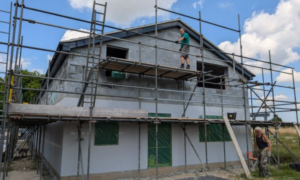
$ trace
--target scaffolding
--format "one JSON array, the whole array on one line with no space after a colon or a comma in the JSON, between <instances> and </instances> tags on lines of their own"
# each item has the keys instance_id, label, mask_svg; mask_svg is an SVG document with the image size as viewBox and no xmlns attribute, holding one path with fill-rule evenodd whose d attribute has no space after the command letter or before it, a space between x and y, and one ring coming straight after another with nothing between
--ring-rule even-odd
<instances>
[{"instance_id":1,"label":"scaffolding","mask_svg":"<svg viewBox=\"0 0 300 180\"><path fill-rule=\"evenodd\" d=\"M31 153L37 157L37 170L40 174L41 179L45 162L43 158L46 124L61 121L78 121L77 131L78 135L78 153L77 178L86 176L89 180L90 170L90 155L92 123L103 121L126 122L134 122L139 124L139 135L140 133L140 124L144 123L155 124L156 132L156 180L159 176L158 159L158 127L161 122L174 123L180 123L184 134L184 144L186 148L186 139L188 140L206 172L208 168L208 153L207 124L223 124L223 134L225 130L225 119L208 119L206 112L210 105L221 106L222 116L225 116L224 107L229 106L242 106L237 104L224 103L225 99L241 98L243 102L244 119L232 120L228 121L231 126L241 125L245 126L247 150L249 153L249 127L262 126L267 127L294 126L299 133L298 106L294 75L294 68L272 62L270 50L268 61L243 56L242 40L240 18L238 14L238 30L204 20L199 10L199 17L193 17L159 7L155 0L155 24L154 35L146 34L129 29L122 29L105 24L107 4L100 4L94 1L91 21L26 6L23 0L16 0L13 18L12 17L12 3L9 11L0 10L10 15L9 21L4 23L9 24L9 32L2 32L8 35L8 41L0 41L0 44L7 47L7 51L2 53L6 55L4 78L4 82L3 101L2 122L0 151L3 151L4 138L6 137L7 148L4 166L0 170L4 171L2 179L7 175L15 147L13 142L18 136L18 127L26 127L34 133L29 137L31 142L35 141ZM189 45L199 50L197 54L189 53L191 57L200 58L201 70L191 70L159 65L158 50L169 52L178 53L178 51L158 46L158 40L174 44L173 40L158 37L158 11L165 11L199 22L199 46ZM44 77L21 74L21 65L22 48L34 51L41 51L86 58L85 65L81 67L85 69L82 80L77 80L65 78L55 78L51 73L51 62ZM155 116L146 118L126 117L109 117L93 116L93 111L97 97L112 97L114 96L97 93L97 87L108 86L139 90L139 97L115 96L119 97L139 100L139 110L143 100L151 101L155 106ZM31 24L85 33L88 35L88 50L86 54L59 50L47 49L23 44L22 22L27 22ZM22 90L36 91L37 95L33 104L41 104L42 95L53 92L77 95L79 99L77 106L82 108L89 107L89 115L83 116L58 115L52 116L43 114L9 113L10 103L22 103ZM240 56L217 49L209 48L202 33L203 23L231 31L236 32L239 38ZM102 82L98 80L100 70L113 70L138 75L140 82L143 76L149 76L156 79L154 87L132 86ZM101 53L102 45L105 38L139 45L139 60L133 60L110 57L102 58ZM30 11L84 23L90 24L90 32L38 21L24 17L24 11ZM241 75L237 78L226 77L226 81L222 81L222 76L214 76L205 70L205 59L211 59L228 63L235 70L239 70ZM205 133L205 162L202 161L187 134L185 126L191 124L203 124ZM183 104L183 111L181 117L162 118L158 116L158 105L160 101L179 102ZM270 121L260 121L256 119L262 109L265 114L272 113L275 118L281 112L295 112L296 122L277 122L276 118L274 122ZM89 132L87 162L87 172L83 173L83 168L81 144L81 128L83 123L89 123ZM155 44L153 45L117 37L104 32L105 28L140 36L155 39ZM82 92L54 90L49 89L50 81L81 83L83 87ZM186 111L191 103L200 103L203 108L203 118L186 118ZM174 90L159 88L158 83L160 78L174 79L182 86L182 90ZM275 100L275 88L285 88L293 91L294 101ZM141 60L141 46L154 48L155 64L146 63ZM23 77L38 78L43 79L43 83L39 89L27 88L22 87L22 81ZM273 72L286 74L292 77L292 86L277 85L273 78ZM262 82L244 79L247 67L261 69ZM159 98L158 92L171 92L184 95L181 100ZM240 88L243 93L242 97L225 95L223 87ZM221 94L214 94L207 91L205 84L213 84L221 87ZM141 97L141 90L149 90L155 92L155 97ZM187 81L196 83L192 91L185 90L184 86ZM221 103L210 102L206 100L208 96L221 97ZM215 58L205 56L205 52L221 53L223 57ZM202 95L202 101L192 101L193 95ZM202 94L195 91L198 83L202 83ZM224 168L226 168L225 140L223 138L224 158ZM275 159L279 165L278 138L275 134L278 155ZM210 79L216 79L220 78L220 83L206 82ZM263 66L256 66L246 62L261 62ZM291 69L291 73L279 70L285 68ZM252 119L249 119L247 114L251 109ZM265 76L270 73L269 83ZM258 100L262 105L253 105ZM100 12L98 7L104 7ZM97 19L101 14L102 20ZM47 99L46 105L50 105ZM185 170L187 165L185 158ZM234 86L229 84L235 82ZM11 25L13 29L11 34ZM247 162L249 166L249 157ZM262 92L262 96L258 95Z\"/></svg>"}]
</instances>

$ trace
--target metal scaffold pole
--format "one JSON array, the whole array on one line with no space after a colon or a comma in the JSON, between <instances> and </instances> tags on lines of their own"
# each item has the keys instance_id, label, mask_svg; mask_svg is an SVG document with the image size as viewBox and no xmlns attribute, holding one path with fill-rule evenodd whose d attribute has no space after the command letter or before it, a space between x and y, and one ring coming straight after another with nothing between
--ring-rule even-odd
<instances>
[{"instance_id":1,"label":"metal scaffold pole","mask_svg":"<svg viewBox=\"0 0 300 180\"><path fill-rule=\"evenodd\" d=\"M273 74L272 63L271 52L269 49L269 60L270 70L271 86L272 90L271 88L272 95L273 111L275 123L277 123L277 116L276 112L275 99L274 89ZM276 142L277 154L277 161L279 165L280 163L279 147L278 139L279 138L276 138ZM276 124L276 128L278 128L277 126ZM278 134L277 135L278 137Z\"/></svg>"},{"instance_id":2,"label":"metal scaffold pole","mask_svg":"<svg viewBox=\"0 0 300 180\"><path fill-rule=\"evenodd\" d=\"M202 63L202 92L203 90L202 95L203 101L202 99L203 108L203 112L204 118L203 116L205 123L204 125L205 129L205 154L206 164L206 168L208 168L208 161L207 138L207 130L206 107L206 98L205 87L205 75L204 70L205 72L204 58L203 43L202 26L201 11L199 11L199 29L200 35L199 33L200 39L200 52Z\"/></svg>"},{"instance_id":3,"label":"metal scaffold pole","mask_svg":"<svg viewBox=\"0 0 300 180\"><path fill-rule=\"evenodd\" d=\"M295 108L296 118L297 124L299 127L298 111L299 107L298 109L297 99L296 92L295 81L294 74L294 70L292 70L292 75L293 89L294 96ZM300 103L299 106L300 108Z\"/></svg>"},{"instance_id":4,"label":"metal scaffold pole","mask_svg":"<svg viewBox=\"0 0 300 180\"><path fill-rule=\"evenodd\" d=\"M157 115L158 108L158 104L157 100L158 96L157 92L158 86L158 69L157 69L158 64L158 60L157 43L157 38L158 34L157 29L157 0L155 0L155 48L154 46L155 50L155 108L156 130L155 136L156 142L156 179L158 180L159 175L158 168L158 150L158 118L157 120L158 114Z\"/></svg>"},{"instance_id":5,"label":"metal scaffold pole","mask_svg":"<svg viewBox=\"0 0 300 180\"><path fill-rule=\"evenodd\" d=\"M43 180L43 166L44 156L45 142L45 135L46 125L43 125L42 128L42 139L43 137L42 142L42 146L41 155L40 160L41 158L40 164L41 162L40 167L40 180Z\"/></svg>"},{"instance_id":6,"label":"metal scaffold pole","mask_svg":"<svg viewBox=\"0 0 300 180\"><path fill-rule=\"evenodd\" d=\"M141 123L138 123L138 170L139 178L141 178ZM142 57L142 49L140 41L139 43L139 64L141 64L142 59L141 55ZM141 89L138 89L139 92L138 93L139 110L141 110L141 105L142 107L141 100ZM140 88L142 83L141 80L142 82L141 74L139 74L139 86Z\"/></svg>"},{"instance_id":7,"label":"metal scaffold pole","mask_svg":"<svg viewBox=\"0 0 300 180\"><path fill-rule=\"evenodd\" d=\"M50 66L51 62L49 59L48 64L48 68L47 75L48 79L46 79L47 81L47 89L49 89L49 81L51 70L51 64ZM45 102L47 106L49 104L49 100L47 99L49 99L48 95L49 97L49 92L47 92L46 95L46 102Z\"/></svg>"},{"instance_id":8,"label":"metal scaffold pole","mask_svg":"<svg viewBox=\"0 0 300 180\"><path fill-rule=\"evenodd\" d=\"M22 53L23 47L22 48L23 42L23 35L21 38L21 43L20 52L18 66L17 65L18 69L14 69L17 71L15 72L21 74L22 72L21 73L22 68L21 61L22 57ZM22 90L18 90L17 93L16 98L16 102L22 103ZM21 83L22 77L17 77L17 86L20 87L21 87L22 81Z\"/></svg>"},{"instance_id":9,"label":"metal scaffold pole","mask_svg":"<svg viewBox=\"0 0 300 180\"><path fill-rule=\"evenodd\" d=\"M240 16L238 13L238 19L239 35L240 51L241 58L242 74L242 78L244 78L244 68L243 63L244 65L243 60L243 52L242 41L240 20ZM243 100L244 112L244 116L245 120L249 119L247 117L247 107L246 92L248 92L248 90L249 89L245 88L245 84L244 82L242 87L243 95ZM248 134L248 125L246 124L245 123L246 140L247 153L248 152L249 152ZM248 166L250 165L250 161L249 154L247 154L247 162Z\"/></svg>"},{"instance_id":10,"label":"metal scaffold pole","mask_svg":"<svg viewBox=\"0 0 300 180\"><path fill-rule=\"evenodd\" d=\"M77 168L77 180L81 179L80 178L80 174L82 176L82 180L84 180L84 173L82 163L83 163L82 160L82 155L81 144L82 138L81 134L82 135L81 131L82 127L82 123L80 122L79 122L77 127L78 139L78 153ZM81 169L81 174L80 172Z\"/></svg>"},{"instance_id":11,"label":"metal scaffold pole","mask_svg":"<svg viewBox=\"0 0 300 180\"><path fill-rule=\"evenodd\" d=\"M39 132L38 131L39 135L38 150L37 166L37 175L39 172L39 165L41 161L41 146L42 134L42 130L43 126L40 125L38 130Z\"/></svg>"},{"instance_id":12,"label":"metal scaffold pole","mask_svg":"<svg viewBox=\"0 0 300 180\"><path fill-rule=\"evenodd\" d=\"M272 70L272 65L288 68L289 67L273 63L272 64L270 52L269 50L269 62L265 62L261 60L243 56L242 36L240 15L238 15L238 30L233 29L203 20L201 16L201 12L199 10L199 18L193 17L178 13L158 7L157 0L155 0L155 25L151 24L151 31L147 32L134 28L130 29L123 29L105 25L106 4L101 6L105 7L104 11L97 12L99 9L95 7L100 4L93 0L93 9L91 21L88 21L81 19L49 12L29 7L24 5L24 0L19 5L19 0L16 0L15 7L15 11L12 36L9 29L9 38L12 37L12 41L12 44L8 39L8 43L4 42L0 42L1 45L7 45L7 60L5 76L5 87L7 94L4 90L5 101L5 107L3 111L2 118L3 123L0 142L0 153L4 139L4 135L6 130L5 123L9 122L10 126L7 135L8 137L10 135L9 139L8 152L5 159L4 168L0 167L0 171L4 171L3 175L3 179L6 179L4 174L8 172L9 166L14 156L14 148L13 144L17 131L18 123L25 123L35 120L34 124L28 123L34 134L35 135L29 137L29 146L32 156L35 151L35 156L40 156L41 162L38 162L37 169L40 173L40 177L42 180L43 162L43 154L46 147L48 148L48 144L45 138L46 124L61 121L71 121L75 120L79 121L78 138L77 179L85 178L88 180L93 178L90 175L90 170L94 163L92 151L93 145L92 139L93 127L93 123L98 121L115 122L129 122L138 124L138 147L134 146L138 149L138 161L133 162L138 166L139 177L141 178L141 168L143 168L142 160L143 140L144 136L143 133L143 127L142 123L155 125L155 167L156 179L159 179L159 166L161 166L162 157L161 156L162 152L160 145L162 139L162 127L159 123L182 123L182 127L184 138L184 160L185 172L187 172L189 151L187 153L187 143L190 143L205 171L207 172L209 160L212 154L208 157L208 147L210 138L209 133L210 123L212 123L206 113L213 111L206 111L215 109L210 107L217 107L218 111L221 109L222 116L225 116L227 108L237 107L240 110L244 109L244 114L240 117L245 120L228 121L228 124L236 125L240 125L243 130L245 125L246 131L242 138L246 137L247 150L249 153L249 145L250 145L248 137L251 136L251 129L249 132L249 126L256 126L259 122L255 120L256 116L263 107L267 115L267 108L274 113L274 117L277 117L276 113L287 111L296 111L297 124L299 125L298 118L298 104L296 96L296 91L294 75L294 70L290 73L281 71L276 68ZM159 46L165 42L169 44L174 43L173 41L159 37L157 32L170 27L163 27L158 21L158 10L162 10L199 21L199 45L189 45L199 53L189 53L189 55L199 58L197 65L203 65L200 69L192 70L183 69L159 65L160 61L159 60L164 56L163 51L174 54L179 52L172 49L174 47ZM48 97L54 95L51 93L64 93L76 97L80 96L77 106L80 107L88 107L90 112L83 116L79 117L69 116L51 116L26 114L21 116L23 122L19 122L16 117L10 115L8 106L11 102L22 103L22 91L27 91L38 92L35 98L36 101L34 103L42 105L44 101L46 105L53 104ZM42 48L23 44L22 27L23 21L41 26L52 27L65 30L69 30L82 33L85 33L89 35L88 40L83 38L81 42L82 47L89 49L87 53L85 48L82 54L75 51L72 46L68 51L59 47L55 50ZM56 72L59 65L49 62L48 67L47 75L42 77L36 77L32 75L26 75L21 72L21 67L22 50L24 47L24 54L27 48L34 51L39 51L55 53L54 57L58 55L71 59L70 61L78 57L84 57L85 63L74 61L76 63L80 63L80 67L84 71L82 80L76 79L75 75L71 77L67 73L67 78L57 75ZM96 116L95 104L98 96L102 103L102 98L114 98L119 99L123 98L130 101L133 100L138 103L139 110L141 110L142 102L150 102L152 111L155 111L155 118L148 118L122 117L121 121L119 117L104 117ZM202 32L203 28L203 23L212 25L239 33L240 55L224 52L220 49L216 48L205 39ZM138 56L135 51L136 59L116 58L102 57L101 53L103 41L121 41L130 44L134 44L135 47L138 47ZM65 18L83 23L90 23L91 30L88 32L58 25L35 21L34 19L26 19L26 12L23 17L23 10L28 10L62 18ZM199 124L204 125L204 132L205 146L202 150L205 148L202 159L200 157L187 133L187 126L196 122ZM164 118L160 118L160 111L158 106L162 106L161 101L166 102L171 102L180 108L183 103L183 113L181 117ZM207 63L210 59L217 65L215 62L226 62L232 66L235 77L230 77L229 73L224 73L224 75L209 75L210 72ZM122 83L117 83L118 81L111 81L108 77L106 82L98 82L98 78L102 78L102 71L118 71L126 74L126 79L127 79L129 72L132 79L123 81ZM294 102L275 100L274 95L274 87L288 88L286 89L293 89L294 93ZM286 86L276 84L273 80L273 71L292 75L293 81L293 88ZM83 150L87 150L87 164L83 166L82 155L82 151L81 134L83 122L87 123L86 129L88 134L88 146ZM36 78L43 81L41 88L23 88L21 82L23 77L26 78ZM224 158L224 170L227 166L226 161L226 145L227 145L225 135L228 135L225 131L224 121L213 122L219 125L221 124L223 129L219 131L223 136L223 145L220 149L220 154L223 147ZM193 103L194 108L203 108L203 121L199 118L190 118L187 116L197 116L194 114L186 114L188 106ZM262 83L251 81L255 75L246 69L246 67L252 67L261 68L262 74ZM152 59L152 63L142 63L142 49L154 49L155 52L151 54ZM77 90L56 90L55 88L54 82L64 83L69 85L78 84ZM178 83L178 90L172 85L164 89L162 84L164 80L160 80L160 79L168 78L174 80ZM270 83L265 83L264 73L268 70L270 70L271 78L271 88L268 94L266 95L265 85L266 86L270 85ZM151 38L155 40L155 44L150 44L154 42L149 40L149 44L145 43L139 39L137 42L135 38L126 38L128 34L131 37L137 35L147 38ZM120 93L116 95L111 95L118 91L119 89L134 89L134 93L138 88L138 96L124 93ZM154 87L150 87L143 82L144 75L147 76L149 75L155 83ZM264 100L253 90L258 86L263 86L263 90ZM252 119L254 121L249 121L249 113L250 111L249 104L251 100L251 111L253 116L253 109L258 110L258 111ZM264 63L265 66L258 67L251 64L247 64L248 60L252 62L252 61ZM210 85L221 86L221 91L211 91L208 89ZM117 30L117 32L110 32L104 35L104 27L106 27ZM264 121L265 122L260 122L265 126L267 132L267 126L276 125L276 123ZM243 107L238 107L242 104L232 103L238 98L243 99ZM253 102L258 100L262 101L262 106L253 105ZM8 92L13 92L17 94L16 99L10 97ZM98 15L95 14L103 14L103 22L97 20ZM277 157L279 163L279 158L278 139L276 139L277 151ZM236 57L241 58L241 63L236 62L234 59ZM277 107L283 104L280 103L286 103L287 108ZM35 126L40 126L39 131L33 131ZM273 96L272 100L267 99L270 92ZM144 93L143 91L151 91L151 97L147 96L148 92ZM10 18L10 22L12 18L12 5L11 3ZM230 87L234 87L232 92L226 91ZM83 169L85 166L87 169L86 178ZM203 85L199 92L196 91L197 87ZM295 109L289 109L290 105L295 105ZM108 86L114 90L108 93ZM44 123L43 125L36 123L37 120ZM170 96L161 96L166 93L170 93ZM205 154L205 163L202 164L202 160ZM98 30L96 26L101 26L102 30ZM242 82L235 76L241 76ZM221 81L216 83L217 80L212 81L212 79L218 79ZM271 66L269 68L265 68L266 64ZM193 32L193 36L195 37L198 35ZM195 83L194 90L191 84ZM269 105L271 100L274 106ZM100 108L107 106L101 104ZM242 89L243 93L242 95L239 89ZM290 123L284 123L289 127ZM233 55L232 61L231 65L231 55ZM73 43L73 40L72 40L67 43ZM188 82L185 88L185 81ZM99 86L99 93L96 91ZM201 97L198 100L194 97ZM57 63L61 59L56 59ZM137 70L140 66L142 70ZM189 72L193 76L188 76ZM100 87L104 90L100 92ZM229 99L235 99L234 101L230 101ZM99 55L97 52L99 46ZM212 56L211 54L215 54L217 56ZM120 64L125 65L122 68ZM180 87L182 81L182 90ZM49 134L47 130L47 139ZM141 27L142 30L147 28ZM233 93L236 92L238 91L237 95ZM9 50L11 50L11 54L9 54ZM235 84L229 82L237 82ZM249 164L249 156L247 159ZM18 26L17 21L20 21ZM182 22L178 21L179 22L176 26ZM162 54L162 57L157 56ZM5 116L9 113L10 116ZM9 118L9 121L4 118ZM257 96L253 98L252 95ZM232 130L231 136L234 132ZM18 12L20 15L18 18ZM166 76L167 73L170 76ZM177 98L171 98L177 96ZM11 101L12 98L15 101ZM25 28L25 23L23 28ZM154 36L153 31L155 31ZM113 68L108 68L108 66ZM11 106L15 104L12 103ZM45 147L45 142L47 143ZM74 167L74 172L76 171Z\"/></svg>"},{"instance_id":13,"label":"metal scaffold pole","mask_svg":"<svg viewBox=\"0 0 300 180\"><path fill-rule=\"evenodd\" d=\"M22 32L23 17L24 7L24 0L22 0L22 2L20 6L17 2L15 5L15 6L19 6L21 7L20 14L19 26L18 35L17 46L15 58L15 65L14 69L15 73L17 73L19 72L18 61L21 61L18 59L19 55L21 60L22 52L23 39ZM18 81L19 77L16 77L15 80L14 84ZM18 102L18 100L16 96L14 99L15 102ZM15 20L17 16L15 16L14 18ZM19 53L19 49L20 51L20 56ZM12 55L13 57L13 52ZM13 99L12 96L11 98ZM20 99L19 101L21 101ZM20 64L19 65L20 67Z\"/></svg>"},{"instance_id":14,"label":"metal scaffold pole","mask_svg":"<svg viewBox=\"0 0 300 180\"><path fill-rule=\"evenodd\" d=\"M262 75L263 89L263 93L264 99L267 99L265 92L267 92L265 90L265 86L264 73L264 69L262 69ZM265 114L264 121L267 121L267 110L265 106L264 110ZM268 137L269 137L268 128L268 126L266 126L265 129L265 133L267 136Z\"/></svg>"},{"instance_id":15,"label":"metal scaffold pole","mask_svg":"<svg viewBox=\"0 0 300 180\"><path fill-rule=\"evenodd\" d=\"M10 138L9 139L11 127L10 122L8 122L6 140L6 150L4 164L3 174L2 179L5 180L5 178L7 174L8 170L7 172L8 162L9 157L7 152L9 152L9 150L10 144L8 143Z\"/></svg>"},{"instance_id":16,"label":"metal scaffold pole","mask_svg":"<svg viewBox=\"0 0 300 180\"><path fill-rule=\"evenodd\" d=\"M223 123L222 127L223 137L223 145L224 161L224 168L226 171L227 166L226 168L226 149L225 134L225 127ZM223 97L222 95L221 98L221 112L223 118L224 115L224 102ZM220 78L221 94L223 95L223 82L222 78ZM224 85L226 88L226 83Z\"/></svg>"}]
</instances>

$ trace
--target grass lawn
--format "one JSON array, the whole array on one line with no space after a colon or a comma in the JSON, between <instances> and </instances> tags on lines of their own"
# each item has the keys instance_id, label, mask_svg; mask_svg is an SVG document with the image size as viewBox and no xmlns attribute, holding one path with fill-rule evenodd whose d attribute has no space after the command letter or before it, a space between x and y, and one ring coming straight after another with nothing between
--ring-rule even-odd
<instances>
[{"instance_id":1,"label":"grass lawn","mask_svg":"<svg viewBox=\"0 0 300 180\"><path fill-rule=\"evenodd\" d=\"M293 180L300 180L300 172L298 172L289 168L288 164L281 164L280 168L276 167L278 166L273 166L273 165L269 167L272 174L272 176L267 178L265 178L259 177L259 173L257 169L256 170L256 171L251 173L252 179L257 180ZM246 178L245 174L241 174L237 179L246 179Z\"/></svg>"}]
</instances>

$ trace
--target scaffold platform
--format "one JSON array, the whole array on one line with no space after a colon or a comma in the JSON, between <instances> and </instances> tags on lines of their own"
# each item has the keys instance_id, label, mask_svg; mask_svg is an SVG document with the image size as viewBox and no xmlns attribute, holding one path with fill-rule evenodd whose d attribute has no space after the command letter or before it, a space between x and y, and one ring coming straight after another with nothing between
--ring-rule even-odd
<instances>
[{"instance_id":1,"label":"scaffold platform","mask_svg":"<svg viewBox=\"0 0 300 180\"><path fill-rule=\"evenodd\" d=\"M41 105L27 104L29 105L11 103L9 109L8 116L8 120L15 123L16 125L25 126L37 124L44 124L56 122L61 121L88 121L90 120L88 107L73 107L59 106ZM149 123L155 123L160 122L169 123L173 123L194 124L194 125L207 123L210 124L224 124L224 119L214 119L192 118L163 117L148 117L148 112L144 110L125 109L105 108L96 108L96 106L93 110L93 116L92 121L105 121L126 122ZM247 120L230 120L230 125L239 125L262 126L275 126L279 124L271 121ZM293 122L280 122L280 126L294 126Z\"/></svg>"},{"instance_id":2,"label":"scaffold platform","mask_svg":"<svg viewBox=\"0 0 300 180\"><path fill-rule=\"evenodd\" d=\"M144 75L151 76L156 76L155 68L156 66L155 64L139 62L126 59L116 58L107 58L106 60L102 60L100 63L100 69L115 71L123 72L127 73ZM161 78L168 78L182 80L187 80L201 75L203 73L202 72L194 70L188 69L178 68L162 65L157 65L157 76Z\"/></svg>"}]
</instances>

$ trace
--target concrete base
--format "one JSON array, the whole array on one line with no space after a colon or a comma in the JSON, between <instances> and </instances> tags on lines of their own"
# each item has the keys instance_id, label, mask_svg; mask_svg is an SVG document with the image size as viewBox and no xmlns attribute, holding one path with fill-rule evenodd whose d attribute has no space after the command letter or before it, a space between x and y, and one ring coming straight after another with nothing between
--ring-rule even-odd
<instances>
[{"instance_id":1,"label":"concrete base","mask_svg":"<svg viewBox=\"0 0 300 180\"><path fill-rule=\"evenodd\" d=\"M103 180L101 179L110 180L114 180L128 178L135 178L142 177L140 178L152 177L152 178L156 177L156 168L150 168L152 169L148 169L140 170L140 174L138 170L131 171L115 172L96 174L91 174L90 176L90 180ZM167 176L173 173L180 172L184 173L185 169L185 166L178 166L176 167L162 167L158 169L159 171L159 177ZM200 165L188 165L187 167L187 171L202 171L202 166ZM210 167L208 168L212 169L216 169L222 167L223 167L224 163L212 163L207 165ZM59 180L77 180L77 176L69 176L67 177L58 177ZM227 162L227 167L240 166L240 162L236 161L238 162ZM217 177L211 176L207 178L213 179ZM204 179L208 176L205 176L201 179L205 178Z\"/></svg>"}]
</instances>

